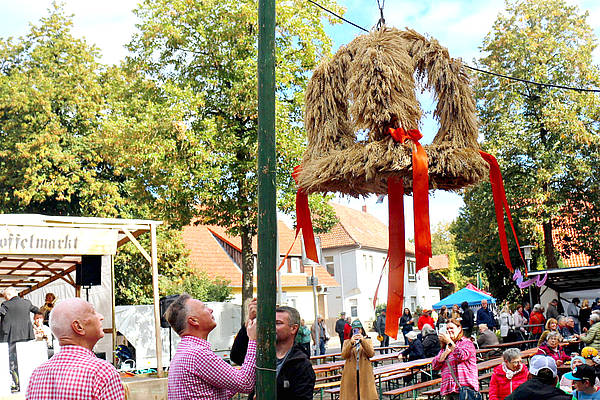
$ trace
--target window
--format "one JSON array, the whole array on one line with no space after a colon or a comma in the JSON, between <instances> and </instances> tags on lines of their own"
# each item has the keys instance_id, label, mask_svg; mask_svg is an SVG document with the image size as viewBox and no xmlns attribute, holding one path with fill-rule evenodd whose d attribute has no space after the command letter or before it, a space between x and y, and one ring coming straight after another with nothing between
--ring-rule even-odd
<instances>
[{"instance_id":1,"label":"window","mask_svg":"<svg viewBox=\"0 0 600 400\"><path fill-rule=\"evenodd\" d=\"M334 261L334 257L332 256L327 256L323 259L325 259L326 268L329 273L333 276L335 275Z\"/></svg>"},{"instance_id":2,"label":"window","mask_svg":"<svg viewBox=\"0 0 600 400\"><path fill-rule=\"evenodd\" d=\"M358 317L358 313L357 306L358 302L357 299L350 299L350 303L351 317L356 318L354 317Z\"/></svg>"},{"instance_id":3,"label":"window","mask_svg":"<svg viewBox=\"0 0 600 400\"><path fill-rule=\"evenodd\" d=\"M294 308L297 308L297 298L295 297L289 297L285 300L287 300L287 305Z\"/></svg>"},{"instance_id":4,"label":"window","mask_svg":"<svg viewBox=\"0 0 600 400\"><path fill-rule=\"evenodd\" d=\"M363 265L365 272L367 269L367 255L365 254L363 254Z\"/></svg>"},{"instance_id":5,"label":"window","mask_svg":"<svg viewBox=\"0 0 600 400\"><path fill-rule=\"evenodd\" d=\"M416 310L416 296L411 296L410 301L410 308L412 313L414 313Z\"/></svg>"},{"instance_id":6,"label":"window","mask_svg":"<svg viewBox=\"0 0 600 400\"><path fill-rule=\"evenodd\" d=\"M408 281L413 282L415 282L417 280L416 269L416 264L414 260L407 260L408 277Z\"/></svg>"},{"instance_id":7,"label":"window","mask_svg":"<svg viewBox=\"0 0 600 400\"><path fill-rule=\"evenodd\" d=\"M300 273L300 259L296 258L291 258L291 273Z\"/></svg>"},{"instance_id":8,"label":"window","mask_svg":"<svg viewBox=\"0 0 600 400\"><path fill-rule=\"evenodd\" d=\"M371 254L369 257L369 270L372 274L374 272L374 268L373 257Z\"/></svg>"}]
</instances>

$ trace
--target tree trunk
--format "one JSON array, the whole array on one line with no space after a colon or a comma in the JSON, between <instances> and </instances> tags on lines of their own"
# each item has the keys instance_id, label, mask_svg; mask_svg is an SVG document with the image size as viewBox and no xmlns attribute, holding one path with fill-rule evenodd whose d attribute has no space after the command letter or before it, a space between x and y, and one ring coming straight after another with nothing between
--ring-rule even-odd
<instances>
[{"instance_id":1,"label":"tree trunk","mask_svg":"<svg viewBox=\"0 0 600 400\"><path fill-rule=\"evenodd\" d=\"M546 260L546 268L549 269L554 268L558 268L557 260L555 255L554 246L552 239L552 232L553 228L552 226L552 222L548 221L544 222L543 221L544 244L544 253Z\"/></svg>"},{"instance_id":2,"label":"tree trunk","mask_svg":"<svg viewBox=\"0 0 600 400\"><path fill-rule=\"evenodd\" d=\"M250 229L243 228L241 234L242 258L242 307L241 318L242 324L246 321L248 303L253 299L253 278L254 260L252 248L252 234Z\"/></svg>"}]
</instances>

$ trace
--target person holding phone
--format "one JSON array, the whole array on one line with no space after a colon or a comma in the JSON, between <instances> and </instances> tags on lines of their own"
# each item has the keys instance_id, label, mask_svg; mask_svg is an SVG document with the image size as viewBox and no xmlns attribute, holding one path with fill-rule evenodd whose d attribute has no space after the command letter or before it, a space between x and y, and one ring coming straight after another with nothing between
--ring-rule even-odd
<instances>
[{"instance_id":1,"label":"person holding phone","mask_svg":"<svg viewBox=\"0 0 600 400\"><path fill-rule=\"evenodd\" d=\"M375 384L372 365L370 359L374 354L374 349L370 339L367 335L360 321L356 319L352 324L352 337L344 342L342 349L341 355L345 362L342 374L340 390L340 399L347 400L377 400L378 396Z\"/></svg>"},{"instance_id":2,"label":"person holding phone","mask_svg":"<svg viewBox=\"0 0 600 400\"><path fill-rule=\"evenodd\" d=\"M442 380L440 394L449 400L458 400L460 391L468 390L477 392L479 388L476 352L473 342L464 336L462 327L460 322L453 318L448 321L446 328L448 333L442 333L438 334L441 347L440 351L434 358L431 365L434 370L441 370Z\"/></svg>"}]
</instances>

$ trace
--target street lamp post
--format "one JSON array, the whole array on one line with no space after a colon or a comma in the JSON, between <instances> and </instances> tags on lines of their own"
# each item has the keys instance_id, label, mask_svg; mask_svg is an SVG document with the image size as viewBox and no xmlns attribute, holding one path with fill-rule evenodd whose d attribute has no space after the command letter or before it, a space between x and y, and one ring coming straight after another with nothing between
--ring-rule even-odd
<instances>
[{"instance_id":1,"label":"street lamp post","mask_svg":"<svg viewBox=\"0 0 600 400\"><path fill-rule=\"evenodd\" d=\"M532 248L535 246L530 245L526 245L524 246L520 246L523 251L523 255L525 259L526 263L527 272L528 274L531 270L531 266L530 268L532 257ZM533 307L533 300L532 289L533 285L532 284L529 288L530 305Z\"/></svg>"}]
</instances>

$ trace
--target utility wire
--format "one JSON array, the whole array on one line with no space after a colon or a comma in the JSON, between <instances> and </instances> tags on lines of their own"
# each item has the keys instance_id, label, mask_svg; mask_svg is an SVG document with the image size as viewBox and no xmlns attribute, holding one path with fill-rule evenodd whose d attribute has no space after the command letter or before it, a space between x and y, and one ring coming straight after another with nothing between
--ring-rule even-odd
<instances>
[{"instance_id":1,"label":"utility wire","mask_svg":"<svg viewBox=\"0 0 600 400\"><path fill-rule=\"evenodd\" d=\"M343 21L353 26L366 32L370 32L368 30L346 19L334 12L324 7L312 0L306 0L309 2L315 5L325 11L333 15Z\"/></svg>"},{"instance_id":2,"label":"utility wire","mask_svg":"<svg viewBox=\"0 0 600 400\"><path fill-rule=\"evenodd\" d=\"M464 66L470 69L478 72L495 76L510 80L521 82L523 83L555 88L580 92L585 92L600 93L600 89L595 88L591 89L566 86L548 83L542 83L538 82L514 77L481 69L467 65L468 64L463 63ZM306 0L309 2L345 22L365 32L370 32L367 29L353 22L346 19L334 12L326 8L312 0ZM379 0L377 2L382 16L383 5L385 1L380 5Z\"/></svg>"},{"instance_id":3,"label":"utility wire","mask_svg":"<svg viewBox=\"0 0 600 400\"><path fill-rule=\"evenodd\" d=\"M502 74L484 70L464 64L468 68L475 71L482 73L504 78L510 80L512 80L530 84L568 90L572 90L580 92L593 92L597 93L600 92L600 89L594 89L580 88L567 86L548 83L542 83L523 79L509 76Z\"/></svg>"}]
</instances>

